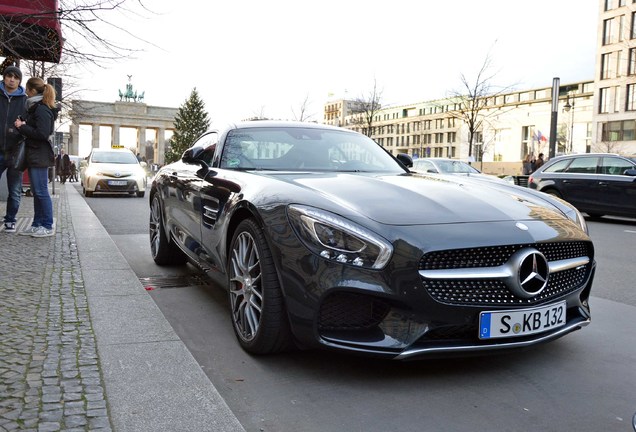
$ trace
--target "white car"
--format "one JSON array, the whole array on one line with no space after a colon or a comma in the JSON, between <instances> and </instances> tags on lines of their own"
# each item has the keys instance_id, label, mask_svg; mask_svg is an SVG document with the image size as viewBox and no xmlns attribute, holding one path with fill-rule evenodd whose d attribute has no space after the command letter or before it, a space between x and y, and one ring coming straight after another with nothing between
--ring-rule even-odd
<instances>
[{"instance_id":1,"label":"white car","mask_svg":"<svg viewBox=\"0 0 636 432\"><path fill-rule=\"evenodd\" d=\"M139 162L136 156L129 149L93 149L87 159L81 163L80 176L84 195L89 198L95 193L123 193L134 194L138 197L144 197L147 184L147 175L144 162Z\"/></svg>"}]
</instances>

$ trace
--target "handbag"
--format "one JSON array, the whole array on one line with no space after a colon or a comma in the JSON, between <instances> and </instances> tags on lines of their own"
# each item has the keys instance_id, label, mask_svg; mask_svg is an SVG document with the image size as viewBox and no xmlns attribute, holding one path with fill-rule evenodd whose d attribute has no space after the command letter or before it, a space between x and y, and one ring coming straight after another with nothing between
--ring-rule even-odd
<instances>
[{"instance_id":1,"label":"handbag","mask_svg":"<svg viewBox=\"0 0 636 432\"><path fill-rule=\"evenodd\" d=\"M24 171L26 168L26 140L22 139L18 144L14 152L12 163L12 168L19 171Z\"/></svg>"}]
</instances>

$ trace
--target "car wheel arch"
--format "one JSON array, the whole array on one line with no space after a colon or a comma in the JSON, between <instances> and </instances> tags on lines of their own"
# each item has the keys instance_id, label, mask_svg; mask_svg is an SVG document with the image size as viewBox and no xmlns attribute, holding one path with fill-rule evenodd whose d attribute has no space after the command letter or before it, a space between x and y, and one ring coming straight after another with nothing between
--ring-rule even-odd
<instances>
[{"instance_id":1,"label":"car wheel arch","mask_svg":"<svg viewBox=\"0 0 636 432\"><path fill-rule=\"evenodd\" d=\"M556 187L552 186L547 186L549 187L544 187L541 191L547 194L555 196L559 198L562 198L562 194L561 193Z\"/></svg>"},{"instance_id":2,"label":"car wheel arch","mask_svg":"<svg viewBox=\"0 0 636 432\"><path fill-rule=\"evenodd\" d=\"M228 237L227 268L228 284L227 288L230 299L234 331L240 343L246 351L256 354L261 354L286 351L295 347L295 343L290 323L285 294L281 282L281 273L271 252L270 243L263 225L249 210L243 208L237 212L237 217L233 218L231 230L227 232ZM261 297L264 301L262 309L262 317L269 316L269 318L265 318L269 323L261 328L266 330L264 336L260 329L254 339L249 341L242 338L236 326L238 321L234 321L234 303L232 299L233 295L236 291L232 289L232 249L237 235L247 234L251 238L255 245L259 243L258 237L263 247L257 247L258 253L257 259L263 276L267 273L264 269L267 264L274 267L276 283L271 288L261 285ZM270 307L265 304L270 304L282 314L275 318L272 314ZM280 296L271 297L277 289L281 292ZM259 317L259 327L264 324ZM275 307L277 302L282 308ZM258 278L265 281L266 277ZM266 290L271 294L266 294Z\"/></svg>"},{"instance_id":3,"label":"car wheel arch","mask_svg":"<svg viewBox=\"0 0 636 432\"><path fill-rule=\"evenodd\" d=\"M265 223L259 214L253 206L243 205L234 212L231 217L226 234L225 252L226 269L230 259L231 242L238 227L244 220L252 218L262 231L267 245L267 246L273 255L276 249L272 243L265 227ZM278 260L274 260L274 265L276 269L280 287L285 295L285 289L281 279L281 273Z\"/></svg>"}]
</instances>

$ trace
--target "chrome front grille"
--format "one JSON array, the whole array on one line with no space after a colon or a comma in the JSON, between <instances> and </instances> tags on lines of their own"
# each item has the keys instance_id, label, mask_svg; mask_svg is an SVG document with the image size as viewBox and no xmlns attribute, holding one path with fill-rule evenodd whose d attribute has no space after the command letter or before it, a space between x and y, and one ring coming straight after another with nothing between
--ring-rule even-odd
<instances>
[{"instance_id":1,"label":"chrome front grille","mask_svg":"<svg viewBox=\"0 0 636 432\"><path fill-rule=\"evenodd\" d=\"M591 242L574 241L576 242L543 243L531 244L508 245L480 248L447 250L428 253L421 258L418 270L431 270L450 269L492 267L502 265L517 251L523 248L532 247L543 253L548 261L556 261L584 256L593 257L593 250Z\"/></svg>"},{"instance_id":2,"label":"chrome front grille","mask_svg":"<svg viewBox=\"0 0 636 432\"><path fill-rule=\"evenodd\" d=\"M457 305L482 306L495 305L501 306L534 305L543 303L570 293L580 287L585 281L593 260L593 248L591 243L583 242L553 243L512 245L484 248L440 251L427 254L420 260L420 270L476 269L501 266L506 263L515 252L523 248L533 248L541 251L550 262L559 261L583 257L589 257L588 264L550 274L546 288L537 296L527 299L519 298L511 292L501 279L467 278L421 279L430 296L441 303Z\"/></svg>"}]
</instances>

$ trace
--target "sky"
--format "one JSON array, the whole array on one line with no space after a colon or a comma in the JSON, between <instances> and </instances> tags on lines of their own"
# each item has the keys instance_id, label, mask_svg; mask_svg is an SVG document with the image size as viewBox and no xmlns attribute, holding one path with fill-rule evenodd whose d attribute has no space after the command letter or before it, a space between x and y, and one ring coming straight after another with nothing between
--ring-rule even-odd
<instances>
[{"instance_id":1,"label":"sky","mask_svg":"<svg viewBox=\"0 0 636 432\"><path fill-rule=\"evenodd\" d=\"M82 99L104 102L119 101L118 90L124 91L129 80L138 93L144 92L145 104L179 108L196 88L212 121L225 122L261 115L278 119L296 119L305 100L311 120L322 121L323 104L331 99L366 97L376 82L383 105L401 105L443 98L461 87L462 73L470 80L490 55L493 85L523 89L551 86L553 77L559 77L562 84L594 79L599 0L454 0L450 1L302 0L212 0L151 0L144 4L150 10L124 16L113 11L113 20L130 35L108 28L106 35L129 47L140 50L133 57L100 67L84 68L76 72Z\"/></svg>"}]
</instances>

